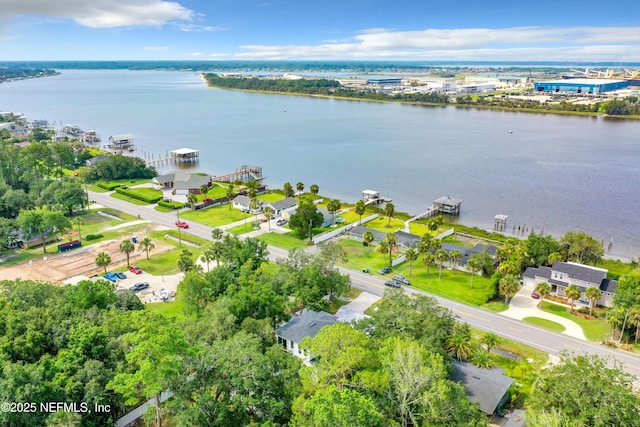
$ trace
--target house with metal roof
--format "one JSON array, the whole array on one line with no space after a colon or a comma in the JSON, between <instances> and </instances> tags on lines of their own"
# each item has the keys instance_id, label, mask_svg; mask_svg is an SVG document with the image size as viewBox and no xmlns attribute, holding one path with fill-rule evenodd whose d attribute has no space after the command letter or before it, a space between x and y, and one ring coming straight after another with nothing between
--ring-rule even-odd
<instances>
[{"instance_id":1,"label":"house with metal roof","mask_svg":"<svg viewBox=\"0 0 640 427\"><path fill-rule=\"evenodd\" d=\"M510 395L508 391L514 380L504 375L504 369L495 367L490 369L480 368L466 362L454 362L453 380L463 384L471 401L478 403L483 412L490 415L500 411L501 406L508 401Z\"/></svg>"},{"instance_id":2,"label":"house with metal roof","mask_svg":"<svg viewBox=\"0 0 640 427\"><path fill-rule=\"evenodd\" d=\"M275 333L278 343L282 345L290 353L302 359L308 364L310 360L310 355L305 351L299 348L299 343L306 337L314 338L320 331L323 327L332 325L338 323L337 317L324 311L318 312L306 309L304 309L293 314L291 319L285 324L277 329Z\"/></svg>"},{"instance_id":3,"label":"house with metal roof","mask_svg":"<svg viewBox=\"0 0 640 427\"><path fill-rule=\"evenodd\" d=\"M200 194L201 192L200 188L204 185L211 186L211 180L208 175L192 174L180 171L177 171L157 176L150 181L163 189L174 189L176 194L186 194L191 193L196 194Z\"/></svg>"},{"instance_id":4,"label":"house with metal roof","mask_svg":"<svg viewBox=\"0 0 640 427\"><path fill-rule=\"evenodd\" d=\"M613 304L612 300L617 288L617 281L606 278L608 270L578 263L557 261L551 267L541 266L536 268L532 267L527 268L523 275L524 284L535 287L542 282L548 282L551 286L551 294L562 297L566 297L566 288L572 284L577 286L580 290L581 294L579 300L584 303L589 303L588 299L585 294L587 288L594 287L600 289L602 296L596 303L597 305L612 306Z\"/></svg>"}]
</instances>

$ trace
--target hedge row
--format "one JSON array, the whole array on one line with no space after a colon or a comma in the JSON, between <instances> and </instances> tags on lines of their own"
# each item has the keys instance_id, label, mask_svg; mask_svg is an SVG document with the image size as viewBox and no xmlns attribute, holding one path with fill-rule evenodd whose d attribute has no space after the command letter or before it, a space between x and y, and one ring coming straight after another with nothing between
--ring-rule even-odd
<instances>
[{"instance_id":1,"label":"hedge row","mask_svg":"<svg viewBox=\"0 0 640 427\"><path fill-rule=\"evenodd\" d=\"M122 186L121 185L120 183L109 183L102 181L101 181L96 184L99 187L110 191L118 188Z\"/></svg>"},{"instance_id":2,"label":"hedge row","mask_svg":"<svg viewBox=\"0 0 640 427\"><path fill-rule=\"evenodd\" d=\"M128 197L139 200L149 203L155 203L162 199L162 194L156 196L148 197L145 195L132 191L126 189L121 187L119 187L114 189L117 193L122 194Z\"/></svg>"},{"instance_id":3,"label":"hedge row","mask_svg":"<svg viewBox=\"0 0 640 427\"><path fill-rule=\"evenodd\" d=\"M88 234L85 236L85 240L89 241L92 240L96 240L101 238L104 237L103 234L99 233L95 234Z\"/></svg>"},{"instance_id":4,"label":"hedge row","mask_svg":"<svg viewBox=\"0 0 640 427\"><path fill-rule=\"evenodd\" d=\"M180 202L171 202L164 200L160 200L159 202L158 200L158 205L166 208L175 209L180 209L185 207L185 204Z\"/></svg>"}]
</instances>

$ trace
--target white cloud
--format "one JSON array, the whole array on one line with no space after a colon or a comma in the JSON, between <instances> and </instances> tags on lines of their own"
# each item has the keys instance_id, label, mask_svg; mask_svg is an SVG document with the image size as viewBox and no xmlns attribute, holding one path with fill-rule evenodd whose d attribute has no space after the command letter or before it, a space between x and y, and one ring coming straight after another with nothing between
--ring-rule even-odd
<instances>
[{"instance_id":1,"label":"white cloud","mask_svg":"<svg viewBox=\"0 0 640 427\"><path fill-rule=\"evenodd\" d=\"M429 29L421 31L396 32L382 29L365 30L348 41L327 42L316 45L284 45L280 46L252 45L241 46L244 52L236 54L238 58L253 59L385 59L466 59L525 60L640 61L640 27L515 27L500 29L479 28L463 29Z\"/></svg>"},{"instance_id":2,"label":"white cloud","mask_svg":"<svg viewBox=\"0 0 640 427\"><path fill-rule=\"evenodd\" d=\"M64 19L70 19L84 26L94 28L105 28L125 26L151 26L158 27L172 21L190 21L194 19L195 13L176 2L157 0L0 0L1 19L5 20L21 16L41 16Z\"/></svg>"}]
</instances>

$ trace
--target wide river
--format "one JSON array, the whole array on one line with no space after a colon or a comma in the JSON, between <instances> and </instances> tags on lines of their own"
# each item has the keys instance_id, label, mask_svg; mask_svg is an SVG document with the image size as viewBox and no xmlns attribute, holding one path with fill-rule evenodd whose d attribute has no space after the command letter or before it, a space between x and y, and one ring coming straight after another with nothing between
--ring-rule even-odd
<instances>
[{"instance_id":1,"label":"wide river","mask_svg":"<svg viewBox=\"0 0 640 427\"><path fill-rule=\"evenodd\" d=\"M367 189L376 190L393 200L397 210L416 214L427 209L435 198L446 195L463 200L460 222L492 230L495 214L508 214L507 233L518 228L559 236L568 231L583 231L604 242L608 255L636 259L640 254L640 122L599 118L407 105L240 92L207 88L200 76L190 72L66 70L59 76L0 84L0 110L24 113L28 118L55 121L58 128L67 123L98 131L105 142L110 135L132 133L140 157L164 155L172 149L187 147L201 150L201 160L193 170L222 176L245 164L260 165L270 187L280 188L285 181L319 185L322 194L352 203Z\"/></svg>"}]
</instances>

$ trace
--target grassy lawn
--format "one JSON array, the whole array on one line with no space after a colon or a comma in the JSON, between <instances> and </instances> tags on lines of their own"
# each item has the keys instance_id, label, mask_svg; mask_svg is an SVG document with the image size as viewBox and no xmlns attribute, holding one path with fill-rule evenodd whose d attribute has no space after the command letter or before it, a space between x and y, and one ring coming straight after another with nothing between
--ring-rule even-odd
<instances>
[{"instance_id":1,"label":"grassy lawn","mask_svg":"<svg viewBox=\"0 0 640 427\"><path fill-rule=\"evenodd\" d=\"M566 328L562 325L558 323L546 319L535 317L525 317L521 321L534 325L557 332L564 332Z\"/></svg>"},{"instance_id":2,"label":"grassy lawn","mask_svg":"<svg viewBox=\"0 0 640 427\"><path fill-rule=\"evenodd\" d=\"M104 189L94 184L92 184L88 186L88 190L100 193L105 193L109 191L109 190Z\"/></svg>"},{"instance_id":3,"label":"grassy lawn","mask_svg":"<svg viewBox=\"0 0 640 427\"><path fill-rule=\"evenodd\" d=\"M137 179L119 179L107 182L110 183L117 183L128 186L134 186L149 183L151 179L144 178L141 178Z\"/></svg>"},{"instance_id":4,"label":"grassy lawn","mask_svg":"<svg viewBox=\"0 0 640 427\"><path fill-rule=\"evenodd\" d=\"M366 223L366 227L378 230L385 233L394 232L400 229L404 229L404 222L398 219L392 218L390 227L386 226L389 223L388 218L381 216Z\"/></svg>"},{"instance_id":5,"label":"grassy lawn","mask_svg":"<svg viewBox=\"0 0 640 427\"><path fill-rule=\"evenodd\" d=\"M270 193L272 192L268 193L257 196L257 199L260 200L267 202L275 202L281 200L285 198L283 194L279 193Z\"/></svg>"},{"instance_id":6,"label":"grassy lawn","mask_svg":"<svg viewBox=\"0 0 640 427\"><path fill-rule=\"evenodd\" d=\"M113 192L110 196L111 197L126 201L133 204L138 205L145 206L143 205L148 205L151 203L144 202L144 201L125 196L125 195Z\"/></svg>"},{"instance_id":7,"label":"grassy lawn","mask_svg":"<svg viewBox=\"0 0 640 427\"><path fill-rule=\"evenodd\" d=\"M174 317L180 320L185 320L187 317L184 312L184 304L181 295L179 285L176 293L176 297L174 301L165 302L161 302L151 303L145 304L145 309L160 313L168 317Z\"/></svg>"},{"instance_id":8,"label":"grassy lawn","mask_svg":"<svg viewBox=\"0 0 640 427\"><path fill-rule=\"evenodd\" d=\"M197 194L198 201L202 201L205 198L211 198L216 199L226 197L227 188L217 183L214 183L207 192L206 195L202 194Z\"/></svg>"},{"instance_id":9,"label":"grassy lawn","mask_svg":"<svg viewBox=\"0 0 640 427\"><path fill-rule=\"evenodd\" d=\"M140 195L141 197L152 198L156 197L160 197L163 195L162 191L151 188L143 187L141 188L130 188L128 191L133 194Z\"/></svg>"},{"instance_id":10,"label":"grassy lawn","mask_svg":"<svg viewBox=\"0 0 640 427\"><path fill-rule=\"evenodd\" d=\"M501 312L506 311L509 307L509 305L504 303L503 299L501 297L500 301L491 301L481 306L482 307L495 312Z\"/></svg>"},{"instance_id":11,"label":"grassy lawn","mask_svg":"<svg viewBox=\"0 0 640 427\"><path fill-rule=\"evenodd\" d=\"M338 298L334 301L329 302L325 311L335 315L339 309L341 307L350 303L354 299L363 292L357 289L353 288L346 292L341 295L349 299L347 300Z\"/></svg>"},{"instance_id":12,"label":"grassy lawn","mask_svg":"<svg viewBox=\"0 0 640 427\"><path fill-rule=\"evenodd\" d=\"M254 215L248 213L244 213L237 209L229 209L228 205L224 205L195 211L191 210L182 212L181 215L182 219L197 222L212 227L216 227L228 224L248 218L254 217Z\"/></svg>"},{"instance_id":13,"label":"grassy lawn","mask_svg":"<svg viewBox=\"0 0 640 427\"><path fill-rule=\"evenodd\" d=\"M136 265L143 270L155 275L165 275L179 273L177 262L183 249L187 249L193 254L192 259L197 260L208 241L182 232L183 240L187 240L201 245L200 248L184 245L181 250L178 242L171 239L165 239L163 235L168 234L177 237L177 230L169 230L167 231L156 231L151 233L152 240L161 240L174 246L174 249L159 253L151 254L149 260L146 259L146 255L138 260Z\"/></svg>"},{"instance_id":14,"label":"grassy lawn","mask_svg":"<svg viewBox=\"0 0 640 427\"><path fill-rule=\"evenodd\" d=\"M305 248L307 245L305 240L301 240L295 237L291 236L287 234L269 233L265 233L258 236L257 235L257 239L265 242L270 245L288 250L299 248Z\"/></svg>"},{"instance_id":15,"label":"grassy lawn","mask_svg":"<svg viewBox=\"0 0 640 427\"><path fill-rule=\"evenodd\" d=\"M573 321L580 325L587 339L590 341L598 343L609 339L611 332L611 326L605 319L586 319L573 315L569 312L569 308L559 305L547 302L543 306L542 310L554 314L558 315Z\"/></svg>"},{"instance_id":16,"label":"grassy lawn","mask_svg":"<svg viewBox=\"0 0 640 427\"><path fill-rule=\"evenodd\" d=\"M442 278L438 278L438 265L431 265L429 275L426 274L426 267L419 261L413 262L412 274L409 273L409 262L394 267L393 273L381 277L389 277L393 274L399 273L410 279L413 287L457 301L477 306L483 306L494 293L490 279L479 276L473 276L473 288L470 287L471 277L469 273L448 270L443 267ZM371 247L367 256L367 248L362 243L352 240L343 240L339 244L346 252L348 259L345 267L357 270L361 270L365 268L370 268L372 274L377 274L380 269L388 264L388 259Z\"/></svg>"},{"instance_id":17,"label":"grassy lawn","mask_svg":"<svg viewBox=\"0 0 640 427\"><path fill-rule=\"evenodd\" d=\"M254 221L247 221L246 224L242 224L238 226L231 228L227 229L226 231L232 234L236 235L240 235L248 233L257 230L254 226Z\"/></svg>"}]
</instances>

